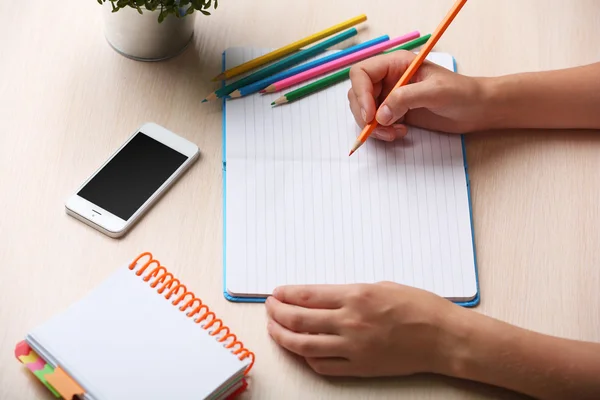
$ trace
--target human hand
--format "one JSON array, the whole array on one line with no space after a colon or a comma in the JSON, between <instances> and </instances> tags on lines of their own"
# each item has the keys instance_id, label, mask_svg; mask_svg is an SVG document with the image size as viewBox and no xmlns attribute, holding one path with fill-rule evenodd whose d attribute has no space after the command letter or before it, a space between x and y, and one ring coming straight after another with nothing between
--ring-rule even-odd
<instances>
[{"instance_id":1,"label":"human hand","mask_svg":"<svg viewBox=\"0 0 600 400\"><path fill-rule=\"evenodd\" d=\"M275 342L288 350L305 358L310 367L318 373L334 376L397 376L425 372L444 373L454 345L453 325L464 310L445 299L426 291L394 283L384 282L374 284L292 286L279 287L267 300L266 305L269 318L268 331Z\"/></svg>"},{"instance_id":2,"label":"human hand","mask_svg":"<svg viewBox=\"0 0 600 400\"><path fill-rule=\"evenodd\" d=\"M362 128L376 118L378 125L371 137L391 141L404 137L407 133L407 125L449 133L465 133L486 128L486 80L460 75L426 60L412 77L411 84L396 89L384 103L384 101L402 75L416 56L413 52L399 51L366 60L352 67L350 73L352 87L348 93L351 110L357 123Z\"/></svg>"}]
</instances>

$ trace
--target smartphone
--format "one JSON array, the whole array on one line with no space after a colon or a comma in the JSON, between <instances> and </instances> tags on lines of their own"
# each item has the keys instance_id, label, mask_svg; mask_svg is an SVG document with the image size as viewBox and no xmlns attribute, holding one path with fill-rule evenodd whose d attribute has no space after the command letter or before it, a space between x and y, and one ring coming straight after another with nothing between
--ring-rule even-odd
<instances>
[{"instance_id":1,"label":"smartphone","mask_svg":"<svg viewBox=\"0 0 600 400\"><path fill-rule=\"evenodd\" d=\"M111 237L115 238L124 235L139 219L190 166L198 158L199 150L195 144L154 123L146 123L136 130L122 146L110 156L106 162L83 183L76 192L67 200L65 207L68 214Z\"/></svg>"}]
</instances>

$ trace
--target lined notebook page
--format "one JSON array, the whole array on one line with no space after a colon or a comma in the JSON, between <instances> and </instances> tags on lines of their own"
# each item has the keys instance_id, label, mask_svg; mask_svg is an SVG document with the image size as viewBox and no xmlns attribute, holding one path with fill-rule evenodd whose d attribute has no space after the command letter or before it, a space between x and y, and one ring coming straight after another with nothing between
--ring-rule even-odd
<instances>
[{"instance_id":1,"label":"lined notebook page","mask_svg":"<svg viewBox=\"0 0 600 400\"><path fill-rule=\"evenodd\" d=\"M288 284L334 284L372 282L388 280L425 289L454 300L473 299L477 290L467 184L460 136L441 134L412 128L406 139L390 144L370 139L352 157L348 157L349 148L360 132L349 109L347 97L350 82L346 81L319 93L284 106L273 108L269 104L283 93L256 95L227 101L225 110L226 210L226 290L233 296L267 296L276 286ZM226 51L226 64L229 68L265 53L259 49L235 48ZM453 59L449 54L431 53L428 59L453 70Z\"/></svg>"},{"instance_id":2,"label":"lined notebook page","mask_svg":"<svg viewBox=\"0 0 600 400\"><path fill-rule=\"evenodd\" d=\"M167 300L140 277L126 267L122 267L85 297L31 332L26 338L34 349L59 365L86 390L86 399L103 400L154 399L207 399L216 391L227 389L232 377L242 375L246 364L242 362L212 336Z\"/></svg>"}]
</instances>

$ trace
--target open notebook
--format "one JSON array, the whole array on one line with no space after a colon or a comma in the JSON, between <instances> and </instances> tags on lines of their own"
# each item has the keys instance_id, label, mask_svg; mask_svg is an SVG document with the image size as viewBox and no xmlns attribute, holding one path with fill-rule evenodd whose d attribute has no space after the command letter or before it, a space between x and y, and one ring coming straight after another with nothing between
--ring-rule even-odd
<instances>
[{"instance_id":1,"label":"open notebook","mask_svg":"<svg viewBox=\"0 0 600 400\"><path fill-rule=\"evenodd\" d=\"M16 347L15 354L55 396L71 400L74 394L87 400L152 399L228 399L245 388L245 375L253 365L254 356L208 307L154 259L150 253L143 253L129 265L120 268L88 295L27 334L25 340Z\"/></svg>"},{"instance_id":2,"label":"open notebook","mask_svg":"<svg viewBox=\"0 0 600 400\"><path fill-rule=\"evenodd\" d=\"M335 284L392 281L428 290L464 305L476 305L479 299L470 207L469 184L462 136L441 134L413 128L404 140L390 144L370 139L352 157L348 157L349 148L360 132L349 109L347 98L350 80L311 96L281 107L273 108L269 104L283 93L256 95L225 101L223 122L224 190L224 290L226 298L233 301L263 301L276 286L288 284ZM267 49L231 48L224 53L224 68L229 68L265 53ZM431 53L428 59L451 70L455 69L454 57L445 53Z\"/></svg>"}]
</instances>

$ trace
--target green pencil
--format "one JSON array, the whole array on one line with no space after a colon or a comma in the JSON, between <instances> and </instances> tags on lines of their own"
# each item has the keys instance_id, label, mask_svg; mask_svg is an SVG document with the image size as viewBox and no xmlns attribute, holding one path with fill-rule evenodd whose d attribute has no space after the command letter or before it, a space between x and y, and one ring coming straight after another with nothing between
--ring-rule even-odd
<instances>
[{"instance_id":1,"label":"green pencil","mask_svg":"<svg viewBox=\"0 0 600 400\"><path fill-rule=\"evenodd\" d=\"M278 99L271 103L271 105L276 106L285 104L307 96L323 89L334 85L349 78L351 66L332 74L290 92L278 98ZM401 50L411 50L426 43L432 34L428 34L393 49L388 50L383 53L385 54Z\"/></svg>"}]
</instances>

